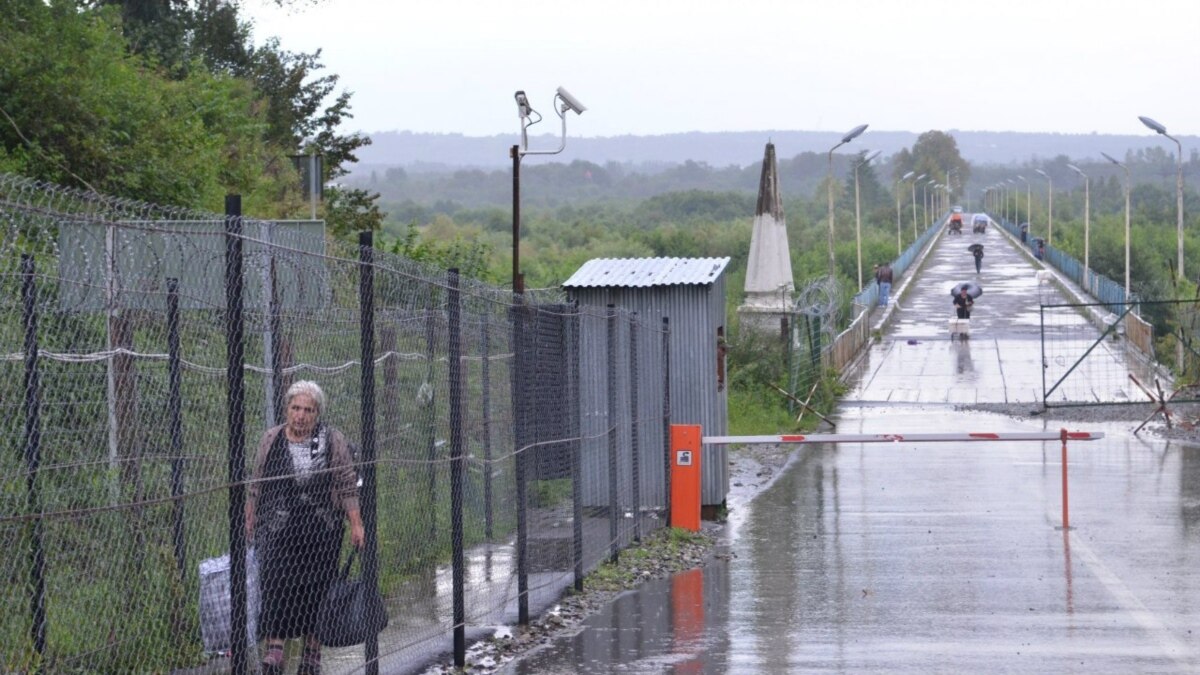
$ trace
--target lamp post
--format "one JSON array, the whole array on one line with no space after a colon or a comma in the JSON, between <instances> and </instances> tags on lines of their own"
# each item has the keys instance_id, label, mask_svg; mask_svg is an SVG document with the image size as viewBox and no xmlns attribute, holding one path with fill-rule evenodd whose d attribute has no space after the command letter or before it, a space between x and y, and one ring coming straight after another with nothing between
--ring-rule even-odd
<instances>
[{"instance_id":1,"label":"lamp post","mask_svg":"<svg viewBox=\"0 0 1200 675\"><path fill-rule=\"evenodd\" d=\"M1053 232L1052 228L1053 218L1053 185L1052 180L1048 173L1039 168L1034 171L1048 180L1048 228L1047 241L1052 246L1053 242L1052 236Z\"/></svg>"},{"instance_id":2,"label":"lamp post","mask_svg":"<svg viewBox=\"0 0 1200 675\"><path fill-rule=\"evenodd\" d=\"M831 278L836 278L836 263L834 253L834 206L833 173L832 154L837 148L851 141L865 131L868 125L863 124L856 127L849 132L834 146L830 150L828 154L828 173L827 184L829 229L828 236L829 274Z\"/></svg>"},{"instance_id":3,"label":"lamp post","mask_svg":"<svg viewBox=\"0 0 1200 675\"><path fill-rule=\"evenodd\" d=\"M915 177L911 183L912 189L912 217L914 236L914 240L918 238L917 217L917 213L915 197L915 185L928 175L923 173Z\"/></svg>"},{"instance_id":4,"label":"lamp post","mask_svg":"<svg viewBox=\"0 0 1200 675\"><path fill-rule=\"evenodd\" d=\"M1125 173L1125 228L1124 233L1125 239L1124 243L1125 263L1125 299L1128 303L1130 295L1130 188L1130 172L1129 168L1106 153L1101 152L1102 156L1109 161L1123 169Z\"/></svg>"},{"instance_id":5,"label":"lamp post","mask_svg":"<svg viewBox=\"0 0 1200 675\"><path fill-rule=\"evenodd\" d=\"M863 289L862 263L861 256L861 223L860 202L858 169L871 161L881 153L881 151L876 151L854 166L855 200L856 232L856 250L857 268L859 289Z\"/></svg>"},{"instance_id":6,"label":"lamp post","mask_svg":"<svg viewBox=\"0 0 1200 675\"><path fill-rule=\"evenodd\" d=\"M1029 222L1032 228L1031 201L1031 190L1030 183L1027 179L1018 174L1017 179L1025 182L1027 189L1027 215L1026 222ZM1016 210L1016 216L1019 221L1019 197L1015 200Z\"/></svg>"},{"instance_id":7,"label":"lamp post","mask_svg":"<svg viewBox=\"0 0 1200 675\"><path fill-rule=\"evenodd\" d=\"M933 178L928 178L922 182L923 202L922 206L923 210L923 229L928 228L929 219L928 215L929 211L929 202L928 187L934 183Z\"/></svg>"},{"instance_id":8,"label":"lamp post","mask_svg":"<svg viewBox=\"0 0 1200 675\"><path fill-rule=\"evenodd\" d=\"M1184 272L1184 246L1183 223L1183 183L1182 150L1180 141L1168 134L1165 126L1145 116L1139 116L1139 120L1147 127L1175 142L1177 146L1177 184L1176 188L1177 204L1177 257L1178 275L1181 280L1186 279Z\"/></svg>"},{"instance_id":9,"label":"lamp post","mask_svg":"<svg viewBox=\"0 0 1200 675\"><path fill-rule=\"evenodd\" d=\"M1008 196L1012 198L1012 204L1010 214L1011 220L1019 224L1019 215L1018 211L1019 203L1019 196L1017 190L1019 187L1015 179L1005 179L1005 183L1009 186L1008 191ZM1006 211L1009 211L1008 198L1006 198Z\"/></svg>"},{"instance_id":10,"label":"lamp post","mask_svg":"<svg viewBox=\"0 0 1200 675\"><path fill-rule=\"evenodd\" d=\"M1090 180L1087 174L1073 164L1066 164L1069 168L1084 178L1085 182L1085 232L1084 265L1083 282L1090 292L1089 270L1090 234Z\"/></svg>"},{"instance_id":11,"label":"lamp post","mask_svg":"<svg viewBox=\"0 0 1200 675\"><path fill-rule=\"evenodd\" d=\"M565 113L569 110L580 116L587 108L565 89L559 86L553 100L555 111L562 121L561 142L559 147L554 150L533 151L528 149L528 128L542 121L542 116L531 107L524 91L518 90L514 95L517 105L521 128L521 144L510 147L510 156L513 162L513 212L512 235L512 284L514 293L523 293L524 289L523 279L520 270L519 252L520 234L520 162L525 155L552 155L560 153L565 149L566 139L566 120Z\"/></svg>"},{"instance_id":12,"label":"lamp post","mask_svg":"<svg viewBox=\"0 0 1200 675\"><path fill-rule=\"evenodd\" d=\"M897 257L901 255L903 249L902 245L901 214L901 197L899 191L901 184L913 176L914 171L908 171L896 182L896 198L897 230Z\"/></svg>"}]
</instances>

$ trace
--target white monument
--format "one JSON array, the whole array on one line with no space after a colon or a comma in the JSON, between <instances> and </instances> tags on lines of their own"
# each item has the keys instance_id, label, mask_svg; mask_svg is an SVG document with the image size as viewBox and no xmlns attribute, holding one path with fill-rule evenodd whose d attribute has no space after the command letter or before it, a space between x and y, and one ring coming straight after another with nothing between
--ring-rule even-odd
<instances>
[{"instance_id":1,"label":"white monument","mask_svg":"<svg viewBox=\"0 0 1200 675\"><path fill-rule=\"evenodd\" d=\"M768 142L765 151L746 274L744 303L737 309L741 325L744 329L763 331L786 331L794 287L786 227L781 198L774 144Z\"/></svg>"}]
</instances>

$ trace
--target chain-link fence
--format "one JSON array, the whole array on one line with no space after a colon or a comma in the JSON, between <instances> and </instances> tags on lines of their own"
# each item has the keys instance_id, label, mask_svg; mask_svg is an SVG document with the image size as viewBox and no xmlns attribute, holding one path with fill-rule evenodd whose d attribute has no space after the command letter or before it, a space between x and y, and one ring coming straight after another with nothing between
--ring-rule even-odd
<instances>
[{"instance_id":1,"label":"chain-link fence","mask_svg":"<svg viewBox=\"0 0 1200 675\"><path fill-rule=\"evenodd\" d=\"M326 239L320 222L268 222L241 218L236 198L222 216L123 201L0 174L0 368L0 424L6 441L0 463L0 671L157 672L197 669L254 670L278 657L329 672L411 671L451 651L461 660L465 642L499 623L526 622L639 536L668 523L664 468L668 394L661 374L638 372L639 354L669 359L662 326L617 309L580 309L554 291L512 293L374 250L368 234L356 245ZM355 647L313 649L317 639L336 645L324 599L359 538L364 546L349 574L380 590L390 618L386 629ZM275 653L270 644L291 636L305 638Z\"/></svg>"}]
</instances>

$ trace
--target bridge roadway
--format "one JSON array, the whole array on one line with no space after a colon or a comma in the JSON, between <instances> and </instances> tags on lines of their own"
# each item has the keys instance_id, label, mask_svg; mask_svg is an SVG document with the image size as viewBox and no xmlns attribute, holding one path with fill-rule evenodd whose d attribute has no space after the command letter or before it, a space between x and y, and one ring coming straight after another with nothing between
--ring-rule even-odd
<instances>
[{"instance_id":1,"label":"bridge roadway","mask_svg":"<svg viewBox=\"0 0 1200 675\"><path fill-rule=\"evenodd\" d=\"M985 235L941 236L883 324L882 339L872 347L836 416L838 432L1033 431L1067 428L1103 431L1105 440L1070 446L1071 531L1061 531L1061 450L1059 442L792 446L790 463L772 484L747 504L731 499L727 559L628 594L571 637L509 667L510 673L740 673L851 672L1200 673L1200 449L1132 431L1138 419L1084 423L1056 421L1054 409L1033 417L961 409L957 404L1009 402L1040 408L1042 369L1037 310L1039 293L1059 293L1038 283L1036 264L993 227ZM985 242L981 297L972 316L972 337L962 344L947 337L951 285L976 277L967 244ZM1085 392L1117 386L1112 371L1102 370L1079 379Z\"/></svg>"}]
</instances>

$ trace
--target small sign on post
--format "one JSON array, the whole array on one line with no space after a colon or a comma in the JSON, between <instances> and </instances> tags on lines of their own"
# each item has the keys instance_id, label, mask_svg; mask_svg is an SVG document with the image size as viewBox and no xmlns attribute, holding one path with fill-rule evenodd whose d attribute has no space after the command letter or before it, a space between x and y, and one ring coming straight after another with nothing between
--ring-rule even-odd
<instances>
[{"instance_id":1,"label":"small sign on post","mask_svg":"<svg viewBox=\"0 0 1200 675\"><path fill-rule=\"evenodd\" d=\"M683 528L693 531L699 531L701 524L701 425L671 425L671 526Z\"/></svg>"}]
</instances>

